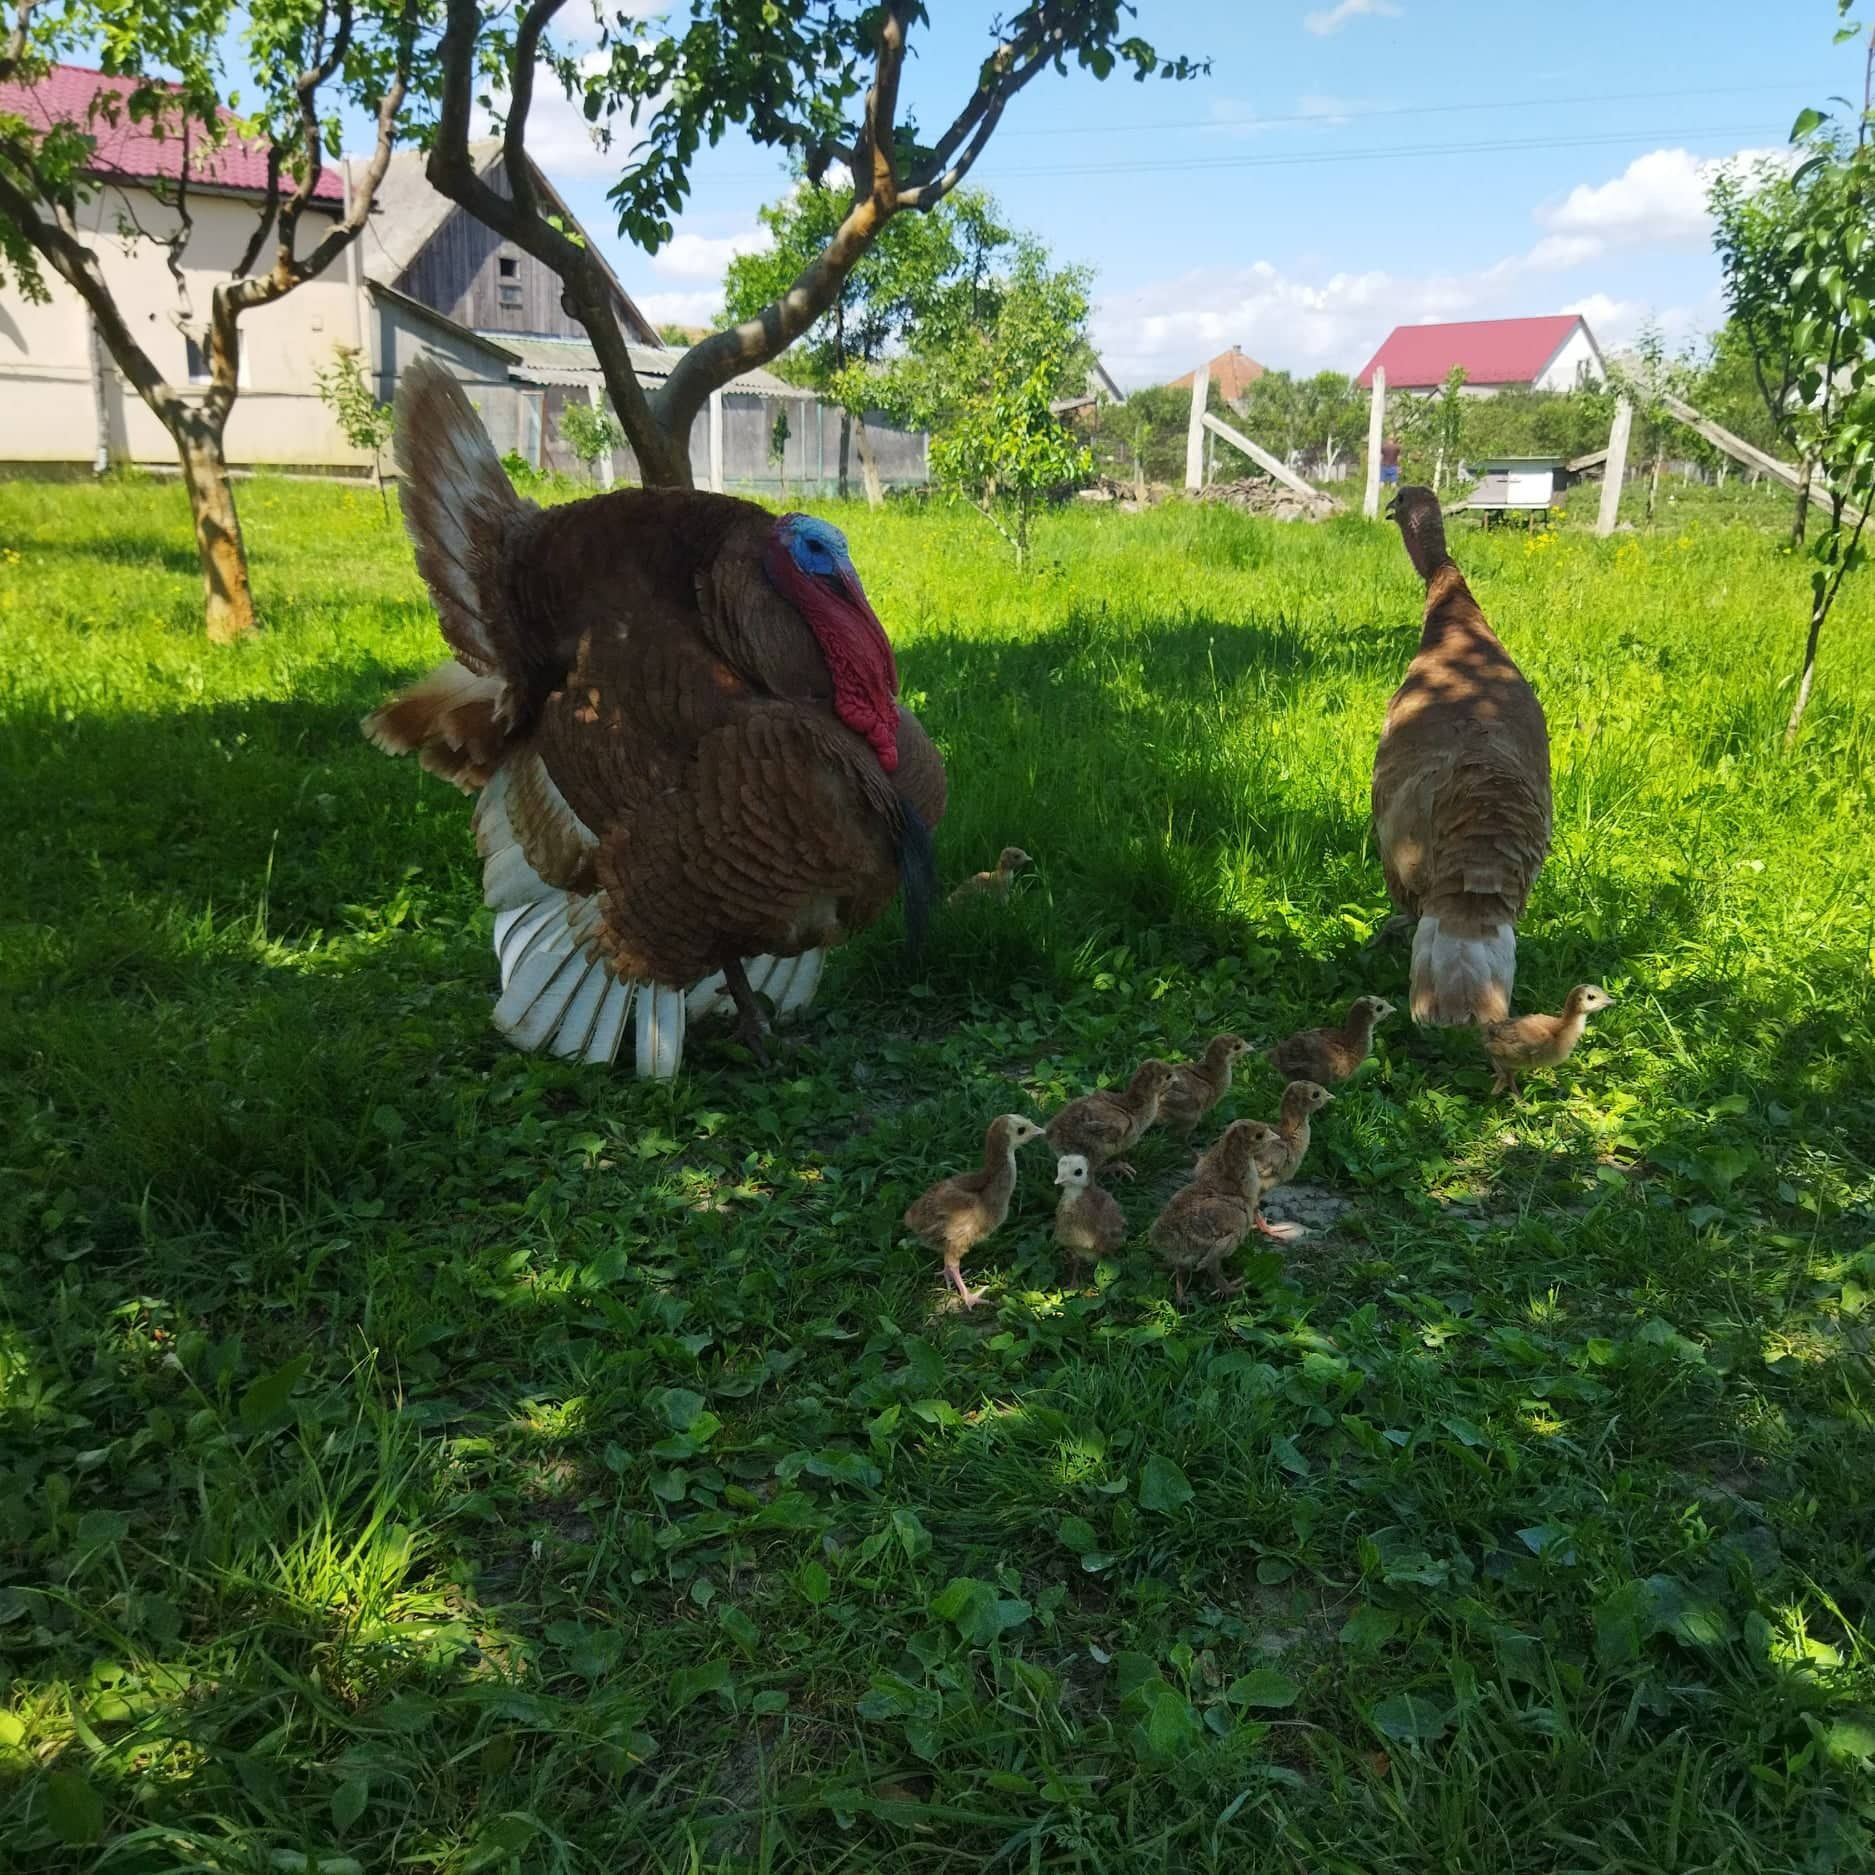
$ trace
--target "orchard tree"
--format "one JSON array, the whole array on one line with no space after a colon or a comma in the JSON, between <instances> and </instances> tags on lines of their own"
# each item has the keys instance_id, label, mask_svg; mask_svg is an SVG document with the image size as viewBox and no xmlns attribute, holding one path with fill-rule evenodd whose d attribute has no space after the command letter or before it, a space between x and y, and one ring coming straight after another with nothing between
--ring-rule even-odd
<instances>
[{"instance_id":1,"label":"orchard tree","mask_svg":"<svg viewBox=\"0 0 1875 1875\"><path fill-rule=\"evenodd\" d=\"M314 372L318 397L332 413L342 435L352 447L370 451L375 485L380 495L382 513L388 522L388 503L382 470L382 451L394 432L394 406L376 400L365 373L360 348L344 344L335 345L333 363Z\"/></svg>"},{"instance_id":2,"label":"orchard tree","mask_svg":"<svg viewBox=\"0 0 1875 1875\"><path fill-rule=\"evenodd\" d=\"M965 187L925 214L896 218L842 279L832 303L777 366L784 377L836 399L841 411L838 460L839 493L848 495L851 445L856 438L868 499L876 507L883 497L865 426L864 411L874 399L870 373L892 350L918 338L942 343L986 311L985 298L994 267L1013 239L989 195ZM780 298L834 238L847 211L844 198L826 185L801 178L787 196L758 212L772 240L767 249L734 257L725 273L724 298L728 320L754 319Z\"/></svg>"},{"instance_id":3,"label":"orchard tree","mask_svg":"<svg viewBox=\"0 0 1875 1875\"><path fill-rule=\"evenodd\" d=\"M239 322L246 312L277 301L330 266L363 228L398 136L400 116L423 86L417 52L427 0L173 0L10 0L11 24L0 39L0 268L30 300L47 298L46 269L78 293L118 369L168 433L177 451L203 573L207 636L229 643L256 624L243 540L223 442L238 392ZM159 239L178 292L174 318L207 362L208 386L197 391L167 379L117 301L95 246L80 226L79 207L105 185L87 173L101 128L119 114L179 144L176 180L158 185L171 225ZM191 296L187 259L202 158L235 134L266 145L266 188L241 254L202 307ZM302 225L338 139L341 102L370 112L376 139L343 215L301 246ZM26 91L57 62L94 62L129 89L101 88L86 118L45 124L23 110ZM258 78L259 93L236 120L223 58L238 43Z\"/></svg>"},{"instance_id":4,"label":"orchard tree","mask_svg":"<svg viewBox=\"0 0 1875 1875\"><path fill-rule=\"evenodd\" d=\"M1783 382L1791 434L1811 474L1804 479L1822 519L1811 542L1811 607L1804 654L1786 730L1786 747L1795 741L1812 693L1821 633L1846 577L1865 563L1862 537L1875 496L1875 27L1869 27L1863 59L1861 103L1836 116L1811 108L1799 114L1790 137L1797 160L1777 216L1778 242L1771 256L1734 242L1722 222L1718 240L1731 316L1766 354L1761 363L1765 383ZM1859 38L1864 29L1851 18L1854 0L1839 0L1838 44Z\"/></svg>"},{"instance_id":5,"label":"orchard tree","mask_svg":"<svg viewBox=\"0 0 1875 1875\"><path fill-rule=\"evenodd\" d=\"M449 0L440 57L443 100L428 172L437 189L558 274L567 311L587 329L615 408L648 484L690 486L690 428L712 392L778 356L834 307L844 281L896 215L933 210L969 176L1015 97L1040 73L1077 64L1103 79L1118 69L1180 81L1209 67L1186 58L1165 59L1128 29L1134 9L1124 0L1027 0L1002 21L949 121L933 136L900 107L901 81L915 34L930 23L925 0L686 0L658 19L633 14L602 23L597 57L582 57L550 36L566 0L530 0L517 11L500 0ZM837 176L843 199L838 223L797 274L763 306L690 346L659 389L647 390L633 371L607 271L537 195L525 160L529 113L541 68L583 106L603 144L614 115L628 117L639 137L611 194L621 235L651 253L670 238L698 149L734 128L801 165L811 183ZM478 103L501 116L508 195L479 176L469 148Z\"/></svg>"}]
</instances>

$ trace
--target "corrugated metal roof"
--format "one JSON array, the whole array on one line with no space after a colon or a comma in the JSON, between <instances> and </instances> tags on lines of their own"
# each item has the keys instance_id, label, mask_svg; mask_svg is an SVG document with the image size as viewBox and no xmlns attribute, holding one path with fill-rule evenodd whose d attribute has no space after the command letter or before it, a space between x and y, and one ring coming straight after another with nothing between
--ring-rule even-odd
<instances>
[{"instance_id":1,"label":"corrugated metal roof","mask_svg":"<svg viewBox=\"0 0 1875 1875\"><path fill-rule=\"evenodd\" d=\"M596 353L587 341L488 333L520 358L511 375L525 382L559 385L582 385L603 380ZM627 347L634 371L646 386L662 386L683 353L638 346ZM786 384L764 370L754 369L732 381L729 391L812 399L814 392Z\"/></svg>"},{"instance_id":2,"label":"corrugated metal roof","mask_svg":"<svg viewBox=\"0 0 1875 1875\"><path fill-rule=\"evenodd\" d=\"M1361 372L1357 383L1370 388L1376 367L1385 367L1389 389L1426 389L1440 386L1455 366L1464 366L1469 383L1492 385L1528 384L1539 376L1582 321L1579 315L1562 315L1396 327Z\"/></svg>"},{"instance_id":3,"label":"corrugated metal roof","mask_svg":"<svg viewBox=\"0 0 1875 1875\"><path fill-rule=\"evenodd\" d=\"M189 181L206 187L264 195L267 178L267 144L230 135L220 145L203 148L200 122L189 123L186 143L180 113L132 121L128 104L140 81L61 63L30 84L0 83L0 111L20 117L40 131L67 124L95 141L88 173L141 182L179 180L186 148ZM336 164L328 160L313 191L314 202L337 209L343 202L343 183ZM217 110L224 128L235 123L230 113Z\"/></svg>"}]
</instances>

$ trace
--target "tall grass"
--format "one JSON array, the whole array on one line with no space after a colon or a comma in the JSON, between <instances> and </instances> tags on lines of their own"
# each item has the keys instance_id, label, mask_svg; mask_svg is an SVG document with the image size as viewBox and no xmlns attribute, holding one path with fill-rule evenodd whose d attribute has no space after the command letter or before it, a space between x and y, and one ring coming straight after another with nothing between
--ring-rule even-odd
<instances>
[{"instance_id":1,"label":"tall grass","mask_svg":"<svg viewBox=\"0 0 1875 1875\"><path fill-rule=\"evenodd\" d=\"M1389 529L1271 525L1213 509L1047 516L1027 579L974 517L944 509L837 514L954 782L939 860L956 877L1020 842L1040 866L1009 905L959 908L908 979L894 917L839 956L795 1056L768 1078L708 1036L671 1087L511 1055L489 1029L490 935L462 797L362 744L357 717L439 650L406 547L366 492L257 481L243 503L268 631L230 653L206 648L179 493L154 484L0 490L0 1672L0 1863L37 1870L713 1869L1863 1870L1875 1862L1875 1673L1869 1655L1875 1055L1875 601L1850 589L1799 749L1779 753L1806 578L1749 510L1704 511L1604 543L1572 530L1459 534L1473 588L1545 700L1555 752L1556 840L1521 939L1520 1001L1545 1007L1591 976L1621 997L1565 1070L1503 1106L1465 1039L1382 1030L1380 1060L1329 1109L1305 1174L1347 1209L1231 1303L1178 1313L1142 1249L1077 1288L1048 1249L1049 1168L1028 1167L1012 1222L972 1266L999 1306L960 1318L896 1223L910 1195L967 1160L993 1112L1049 1104L1225 1027L1266 1039L1402 980L1365 817L1373 738L1416 634L1419 591ZM1151 1136L1123 1201L1142 1228L1184 1161ZM1227 1113L1265 1113L1278 1090L1259 1064Z\"/></svg>"}]
</instances>

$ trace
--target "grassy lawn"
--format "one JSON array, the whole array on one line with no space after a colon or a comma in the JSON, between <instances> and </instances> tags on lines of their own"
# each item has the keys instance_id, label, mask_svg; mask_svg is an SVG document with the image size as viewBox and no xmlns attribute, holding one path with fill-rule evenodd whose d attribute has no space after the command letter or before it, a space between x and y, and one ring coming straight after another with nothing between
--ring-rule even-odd
<instances>
[{"instance_id":1,"label":"grassy lawn","mask_svg":"<svg viewBox=\"0 0 1875 1875\"><path fill-rule=\"evenodd\" d=\"M1027 581L968 515L841 514L912 697L952 766L947 878L1021 843L1040 865L1012 903L953 911L908 977L895 916L840 955L787 1066L758 1077L729 1038L700 1037L674 1086L515 1056L487 1023L494 969L463 798L362 743L356 719L440 647L404 543L368 493L262 480L242 492L267 634L228 654L205 648L180 494L167 486L0 488L0 1867L25 1871L1058 1871L1866 1871L1875 1861L1875 908L1875 575L1844 602L1800 748L1777 747L1806 606L1806 568L1774 550L1782 503L1682 503L1630 538L1459 532L1456 552L1548 708L1556 762L1556 843L1523 932L1519 1002L1548 1009L1588 977L1620 997L1565 1069L1501 1104L1467 1038L1383 1029L1378 1059L1322 1119L1305 1177L1346 1208L1288 1254L1245 1257L1243 1294L1175 1310L1142 1236L1187 1156L1156 1134L1136 1153L1135 1250L1077 1289L1050 1249L1053 1165L1029 1153L1011 1222L969 1268L994 1303L963 1316L897 1220L924 1184L969 1162L995 1112L1047 1110L1156 1051L1191 1055L1223 1027L1262 1041L1404 984L1405 952L1362 949L1386 911L1365 805L1380 708L1412 653L1420 593L1390 528L1277 526L1214 510L1052 516ZM1219 1118L1273 1112L1277 1077L1255 1062Z\"/></svg>"}]
</instances>

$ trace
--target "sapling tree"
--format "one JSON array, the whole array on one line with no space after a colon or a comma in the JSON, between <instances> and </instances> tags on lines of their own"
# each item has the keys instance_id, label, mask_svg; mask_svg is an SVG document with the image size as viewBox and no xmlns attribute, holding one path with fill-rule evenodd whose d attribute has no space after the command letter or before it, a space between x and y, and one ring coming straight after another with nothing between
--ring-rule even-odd
<instances>
[{"instance_id":1,"label":"sapling tree","mask_svg":"<svg viewBox=\"0 0 1875 1875\"><path fill-rule=\"evenodd\" d=\"M1132 31L1128 0L1029 0L1001 19L942 128L933 135L901 108L901 85L916 36L931 20L925 0L682 0L658 20L635 15L602 25L598 54L582 57L550 36L566 0L449 0L439 57L444 99L428 171L436 188L556 272L565 304L589 334L612 401L648 484L691 486L690 428L712 392L780 355L836 303L843 282L896 215L932 210L968 177L1017 95L1043 71L1065 73L1071 63L1103 79L1117 70L1180 81L1209 68L1186 57L1166 59ZM610 276L536 190L526 155L530 111L541 66L581 105L604 143L614 116L629 116L636 137L611 196L623 236L653 253L673 235L671 218L687 196L696 152L733 130L800 163L810 183L838 177L842 200L839 221L798 274L766 304L690 346L660 388L648 389L633 371ZM469 149L478 102L501 117L506 193L485 180Z\"/></svg>"},{"instance_id":2,"label":"sapling tree","mask_svg":"<svg viewBox=\"0 0 1875 1875\"><path fill-rule=\"evenodd\" d=\"M1813 466L1811 504L1818 521L1809 540L1811 604L1805 646L1785 733L1786 747L1795 742L1813 691L1820 639L1845 579L1864 565L1863 534L1875 495L1875 27L1869 27L1862 61L1860 106L1839 99L1836 114L1808 108L1797 117L1790 137L1796 156L1775 267L1758 265L1719 235L1729 309L1746 333L1775 334L1789 372L1789 423L1803 461ZM1855 0L1839 0L1838 44L1860 39L1866 29L1851 17Z\"/></svg>"},{"instance_id":3,"label":"sapling tree","mask_svg":"<svg viewBox=\"0 0 1875 1875\"><path fill-rule=\"evenodd\" d=\"M594 482L608 479L603 471L611 455L624 441L623 432L610 411L585 399L570 395L559 412L560 436Z\"/></svg>"},{"instance_id":4,"label":"sapling tree","mask_svg":"<svg viewBox=\"0 0 1875 1875\"><path fill-rule=\"evenodd\" d=\"M349 446L370 452L375 485L379 493L384 517L388 521L388 503L382 470L382 452L394 430L394 406L376 400L363 372L361 349L350 345L335 345L333 363L314 372L317 393L332 415Z\"/></svg>"}]
</instances>

